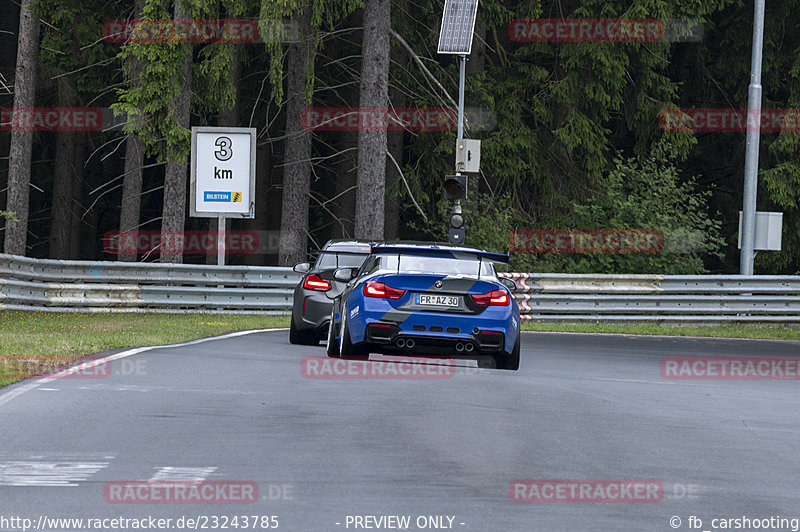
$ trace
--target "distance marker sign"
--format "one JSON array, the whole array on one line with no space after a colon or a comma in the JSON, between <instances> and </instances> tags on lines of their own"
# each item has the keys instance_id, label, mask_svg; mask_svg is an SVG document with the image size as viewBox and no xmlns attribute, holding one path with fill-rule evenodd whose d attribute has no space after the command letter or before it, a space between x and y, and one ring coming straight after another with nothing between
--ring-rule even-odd
<instances>
[{"instance_id":1,"label":"distance marker sign","mask_svg":"<svg viewBox=\"0 0 800 532\"><path fill-rule=\"evenodd\" d=\"M253 218L255 210L255 128L211 127L192 127L190 211L192 217L240 217Z\"/></svg>"}]
</instances>

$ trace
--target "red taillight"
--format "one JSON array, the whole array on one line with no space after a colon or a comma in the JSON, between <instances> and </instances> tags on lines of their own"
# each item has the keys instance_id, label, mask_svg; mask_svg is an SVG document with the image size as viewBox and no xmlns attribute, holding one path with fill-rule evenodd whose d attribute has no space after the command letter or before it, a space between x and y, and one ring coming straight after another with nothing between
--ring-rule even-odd
<instances>
[{"instance_id":1,"label":"red taillight","mask_svg":"<svg viewBox=\"0 0 800 532\"><path fill-rule=\"evenodd\" d=\"M327 281L316 275L310 275L305 278L303 284L303 288L311 290L323 291L327 291L331 289L331 284Z\"/></svg>"},{"instance_id":2,"label":"red taillight","mask_svg":"<svg viewBox=\"0 0 800 532\"><path fill-rule=\"evenodd\" d=\"M368 281L364 286L363 291L363 295L367 297L371 297L391 299L398 299L403 296L405 290L393 288L384 284L384 283L373 281Z\"/></svg>"},{"instance_id":3,"label":"red taillight","mask_svg":"<svg viewBox=\"0 0 800 532\"><path fill-rule=\"evenodd\" d=\"M496 290L483 294L475 294L470 296L477 305L484 306L505 306L510 305L510 297L507 291L503 290Z\"/></svg>"}]
</instances>

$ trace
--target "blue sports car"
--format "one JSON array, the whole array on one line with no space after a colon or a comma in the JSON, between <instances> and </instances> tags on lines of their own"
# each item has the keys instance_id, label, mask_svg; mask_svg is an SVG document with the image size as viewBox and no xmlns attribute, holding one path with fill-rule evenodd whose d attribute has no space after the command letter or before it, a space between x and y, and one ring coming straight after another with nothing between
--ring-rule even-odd
<instances>
[{"instance_id":1,"label":"blue sports car","mask_svg":"<svg viewBox=\"0 0 800 532\"><path fill-rule=\"evenodd\" d=\"M328 334L327 354L332 357L363 357L371 353L443 356L481 359L488 355L494 358L498 369L518 370L520 355L520 310L511 292L515 286L512 280L498 278L494 266L495 262L508 263L508 256L472 248L440 244L417 244L373 244L369 255L360 268L339 268L334 273L334 278L347 283L341 294L334 299Z\"/></svg>"}]
</instances>

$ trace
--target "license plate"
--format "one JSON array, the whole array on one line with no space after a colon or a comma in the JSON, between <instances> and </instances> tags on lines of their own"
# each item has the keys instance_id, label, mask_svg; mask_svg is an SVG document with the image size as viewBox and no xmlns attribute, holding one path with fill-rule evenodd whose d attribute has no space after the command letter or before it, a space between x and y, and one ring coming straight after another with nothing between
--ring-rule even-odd
<instances>
[{"instance_id":1,"label":"license plate","mask_svg":"<svg viewBox=\"0 0 800 532\"><path fill-rule=\"evenodd\" d=\"M420 305L433 306L456 307L460 306L460 298L456 296L435 295L427 294L416 294L416 303Z\"/></svg>"}]
</instances>

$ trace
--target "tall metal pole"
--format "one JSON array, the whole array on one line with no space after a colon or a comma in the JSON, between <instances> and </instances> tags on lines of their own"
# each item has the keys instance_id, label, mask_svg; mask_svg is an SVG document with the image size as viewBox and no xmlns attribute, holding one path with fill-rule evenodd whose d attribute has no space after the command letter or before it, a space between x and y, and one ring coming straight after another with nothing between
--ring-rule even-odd
<instances>
[{"instance_id":1,"label":"tall metal pole","mask_svg":"<svg viewBox=\"0 0 800 532\"><path fill-rule=\"evenodd\" d=\"M753 36L751 67L751 76L748 94L748 107L746 139L746 151L744 181L742 223L742 241L740 259L740 275L753 275L755 232L758 160L759 156L761 101L762 90L761 81L763 35L765 0L755 0Z\"/></svg>"},{"instance_id":2,"label":"tall metal pole","mask_svg":"<svg viewBox=\"0 0 800 532\"><path fill-rule=\"evenodd\" d=\"M459 55L459 82L458 105L458 116L457 135L457 139L463 139L464 104L465 80L465 75L466 55Z\"/></svg>"},{"instance_id":3,"label":"tall metal pole","mask_svg":"<svg viewBox=\"0 0 800 532\"><path fill-rule=\"evenodd\" d=\"M459 55L459 81L458 104L457 127L457 141L463 139L464 105L465 81L465 73L466 55ZM454 215L463 213L460 199L456 199L451 212L451 225ZM463 238L461 242L453 241L453 235L451 234L450 239L451 243L456 243L463 244ZM461 173L456 167L456 175L461 175ZM466 193L466 188L464 192Z\"/></svg>"}]
</instances>

